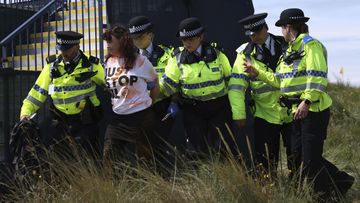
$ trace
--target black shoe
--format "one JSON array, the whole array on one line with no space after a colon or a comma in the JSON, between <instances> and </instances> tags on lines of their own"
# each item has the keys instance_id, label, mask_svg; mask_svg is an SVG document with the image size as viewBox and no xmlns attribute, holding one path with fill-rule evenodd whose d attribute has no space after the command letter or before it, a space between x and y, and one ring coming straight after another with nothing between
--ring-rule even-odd
<instances>
[{"instance_id":1,"label":"black shoe","mask_svg":"<svg viewBox=\"0 0 360 203\"><path fill-rule=\"evenodd\" d=\"M336 180L335 178L335 183L341 195L344 196L354 183L355 179L354 177L350 175L343 171L340 171L337 175Z\"/></svg>"}]
</instances>

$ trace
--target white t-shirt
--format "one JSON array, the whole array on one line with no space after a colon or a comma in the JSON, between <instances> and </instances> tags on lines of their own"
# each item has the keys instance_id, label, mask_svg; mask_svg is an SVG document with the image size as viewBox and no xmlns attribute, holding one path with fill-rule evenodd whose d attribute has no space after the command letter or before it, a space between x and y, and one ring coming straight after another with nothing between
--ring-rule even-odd
<instances>
[{"instance_id":1,"label":"white t-shirt","mask_svg":"<svg viewBox=\"0 0 360 203\"><path fill-rule=\"evenodd\" d=\"M112 96L112 108L115 113L123 115L129 114L133 113L138 112L147 108L152 105L152 100L147 90L147 82L153 81L157 79L157 75L152 65L147 58L143 56L138 54L133 68L127 71L124 68L124 59L116 57L110 57L107 61L105 65L105 69L106 85L110 89Z\"/></svg>"}]
</instances>

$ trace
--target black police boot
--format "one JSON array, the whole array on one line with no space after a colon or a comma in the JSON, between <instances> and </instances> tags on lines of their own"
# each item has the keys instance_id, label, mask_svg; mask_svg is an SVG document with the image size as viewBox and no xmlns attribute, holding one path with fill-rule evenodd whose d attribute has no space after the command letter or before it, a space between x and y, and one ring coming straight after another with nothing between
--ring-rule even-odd
<instances>
[{"instance_id":1,"label":"black police boot","mask_svg":"<svg viewBox=\"0 0 360 203\"><path fill-rule=\"evenodd\" d=\"M338 188L341 195L344 196L346 193L351 187L354 184L355 178L352 176L343 171L339 171L335 179L335 183L337 187Z\"/></svg>"}]
</instances>

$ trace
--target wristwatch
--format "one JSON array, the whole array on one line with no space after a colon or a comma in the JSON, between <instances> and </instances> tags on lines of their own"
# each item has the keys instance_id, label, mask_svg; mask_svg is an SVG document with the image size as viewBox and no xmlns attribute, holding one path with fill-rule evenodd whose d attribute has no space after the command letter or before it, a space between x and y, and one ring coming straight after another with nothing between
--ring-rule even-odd
<instances>
[{"instance_id":1,"label":"wristwatch","mask_svg":"<svg viewBox=\"0 0 360 203\"><path fill-rule=\"evenodd\" d=\"M304 100L307 105L311 105L311 101L307 99Z\"/></svg>"}]
</instances>

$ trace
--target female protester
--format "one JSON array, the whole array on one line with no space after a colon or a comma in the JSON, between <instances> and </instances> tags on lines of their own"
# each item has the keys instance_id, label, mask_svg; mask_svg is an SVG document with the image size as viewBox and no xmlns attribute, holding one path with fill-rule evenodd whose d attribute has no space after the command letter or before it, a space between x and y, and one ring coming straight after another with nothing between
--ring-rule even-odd
<instances>
[{"instance_id":1,"label":"female protester","mask_svg":"<svg viewBox=\"0 0 360 203\"><path fill-rule=\"evenodd\" d=\"M280 14L280 19L276 22L276 26L281 26L283 35L289 46L283 55L278 74L273 74L260 69L256 69L249 63L245 64L245 71L252 76L264 81L273 86L279 87L285 96L280 98L280 102L284 105L287 106L294 116L293 124L293 130L291 138L292 142L292 156L294 156L296 168L298 169L302 168L301 175L314 183L313 188L315 192L320 194L320 200L325 200L330 197L333 191L338 190L343 196L354 182L354 178L343 171L339 171L337 167L327 160L322 156L324 141L326 137L330 114L329 106L333 103L326 90L328 82L327 75L326 49L320 42L308 35L308 28L305 23L309 20L300 9L294 8L285 10Z\"/></svg>"},{"instance_id":2,"label":"female protester","mask_svg":"<svg viewBox=\"0 0 360 203\"><path fill-rule=\"evenodd\" d=\"M208 147L213 150L219 150L219 144L223 139L234 149L232 142L230 126L232 121L230 105L227 95L227 85L231 70L231 67L227 58L216 46L203 41L204 37L204 28L197 18L187 18L180 23L177 37L180 37L184 47L179 47L173 51L173 56L169 61L163 76L162 84L165 90L168 95L174 95L179 94L179 100L183 110L183 120L188 142L190 143L196 152L208 153ZM221 148L226 151L224 144Z\"/></svg>"},{"instance_id":3,"label":"female protester","mask_svg":"<svg viewBox=\"0 0 360 203\"><path fill-rule=\"evenodd\" d=\"M129 152L127 152L128 144L135 143L137 156L141 159L150 160L152 153L152 144L154 121L154 113L151 106L157 96L159 89L157 75L151 64L146 57L138 54L129 35L128 29L121 26L116 26L107 30L103 35L104 40L106 40L109 53L106 58L105 67L106 84L111 92L112 109L113 113L105 134L104 155L104 160L117 160L120 158L128 158ZM148 87L150 90L150 96L148 92Z\"/></svg>"}]
</instances>

